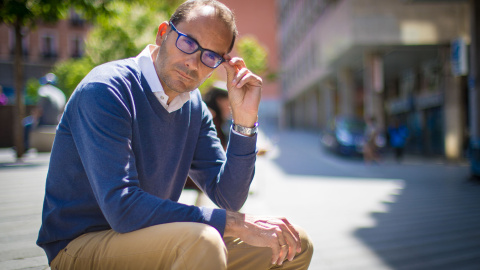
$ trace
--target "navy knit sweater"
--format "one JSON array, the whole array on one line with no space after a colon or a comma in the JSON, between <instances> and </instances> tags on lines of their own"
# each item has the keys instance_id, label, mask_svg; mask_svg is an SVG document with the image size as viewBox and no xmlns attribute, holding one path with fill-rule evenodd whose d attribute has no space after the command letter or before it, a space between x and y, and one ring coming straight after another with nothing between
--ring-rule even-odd
<instances>
[{"instance_id":1,"label":"navy knit sweater","mask_svg":"<svg viewBox=\"0 0 480 270\"><path fill-rule=\"evenodd\" d=\"M254 172L256 137L245 137L232 132L226 154L216 136L211 114L202 100L198 89L192 92L191 99L179 110L169 114L155 97L133 58L104 64L92 70L79 85L70 99L58 127L52 151L47 179L42 221L37 244L44 249L50 262L70 241L87 232L112 229L120 233L126 233L154 225L173 222L198 222L208 224L216 228L222 235L224 231L226 218L225 209L236 211L244 204ZM177 202L183 189L188 174L221 209L213 209L184 205Z\"/></svg>"}]
</instances>

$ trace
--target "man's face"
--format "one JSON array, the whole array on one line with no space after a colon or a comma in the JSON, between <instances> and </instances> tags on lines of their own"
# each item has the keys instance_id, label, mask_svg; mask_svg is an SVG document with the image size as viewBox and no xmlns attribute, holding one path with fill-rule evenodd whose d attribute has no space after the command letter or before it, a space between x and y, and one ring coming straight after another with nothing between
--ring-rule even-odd
<instances>
[{"instance_id":1,"label":"man's face","mask_svg":"<svg viewBox=\"0 0 480 270\"><path fill-rule=\"evenodd\" d=\"M166 32L160 39L157 35L157 44L160 48L154 63L157 74L167 95L171 96L175 96L180 93L192 91L202 84L213 72L214 70L201 62L200 58L201 54L200 50L192 54L187 54L181 51L176 47L177 33L169 27ZM177 30L196 40L201 47L215 52L223 56L226 54L232 40L232 34L226 26L224 22L212 15L212 11L210 7L202 7L194 10L189 14L186 20L178 23L175 26Z\"/></svg>"}]
</instances>

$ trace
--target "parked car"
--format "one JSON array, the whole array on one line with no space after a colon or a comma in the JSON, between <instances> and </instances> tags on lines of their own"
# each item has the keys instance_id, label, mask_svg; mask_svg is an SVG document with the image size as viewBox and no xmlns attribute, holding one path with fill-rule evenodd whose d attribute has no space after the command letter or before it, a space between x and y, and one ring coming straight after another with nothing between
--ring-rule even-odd
<instances>
[{"instance_id":1,"label":"parked car","mask_svg":"<svg viewBox=\"0 0 480 270\"><path fill-rule=\"evenodd\" d=\"M354 117L337 116L329 121L326 128L323 131L321 135L321 144L328 149L340 154L349 156L362 155L365 142L366 141L365 136L366 123L362 120Z\"/></svg>"}]
</instances>

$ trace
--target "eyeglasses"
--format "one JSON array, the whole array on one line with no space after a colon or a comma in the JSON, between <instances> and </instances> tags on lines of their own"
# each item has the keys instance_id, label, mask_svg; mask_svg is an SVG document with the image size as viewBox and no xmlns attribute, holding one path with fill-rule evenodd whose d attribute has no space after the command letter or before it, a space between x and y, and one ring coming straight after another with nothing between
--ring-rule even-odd
<instances>
[{"instance_id":1,"label":"eyeglasses","mask_svg":"<svg viewBox=\"0 0 480 270\"><path fill-rule=\"evenodd\" d=\"M215 68L219 66L225 59L217 53L207 49L202 48L195 39L192 38L183 33L179 32L173 24L174 23L170 22L172 28L178 35L176 42L176 47L181 51L187 54L192 54L200 50L201 52L201 56L200 58L202 63L211 68Z\"/></svg>"}]
</instances>

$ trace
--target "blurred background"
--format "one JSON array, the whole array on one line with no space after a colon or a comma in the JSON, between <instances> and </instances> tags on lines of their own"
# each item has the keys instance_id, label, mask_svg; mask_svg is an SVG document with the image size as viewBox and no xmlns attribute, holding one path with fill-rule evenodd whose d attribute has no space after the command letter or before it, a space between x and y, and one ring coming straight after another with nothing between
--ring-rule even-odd
<instances>
[{"instance_id":1,"label":"blurred background","mask_svg":"<svg viewBox=\"0 0 480 270\"><path fill-rule=\"evenodd\" d=\"M454 161L466 159L472 161L472 170L478 174L480 129L479 121L478 67L478 6L477 1L367 0L346 0L290 1L286 0L240 1L223 0L236 13L240 35L234 53L245 58L254 72L261 74L265 81L260 117L285 129L302 129L318 132L323 145L337 150L344 144L361 152L367 138L360 138L346 129L340 137L331 131L338 128L335 118L375 119L375 127L384 140L378 147L390 146L388 128L396 124L404 126L408 131L403 147L404 152L416 155L442 157ZM56 85L69 97L79 82L92 67L111 60L135 56L148 44L154 42L157 25L168 18L180 1L85 1L71 0L59 5L43 1L32 1L33 7L23 9L12 4L17 1L2 2L0 32L0 84L4 98L0 111L3 127L0 133L0 147L9 147L19 144L21 130L14 127L28 114L38 98L39 80L51 71L57 76ZM206 90L213 81L224 79L223 69L218 69L218 73L201 88ZM22 153L22 146L17 146L19 157Z\"/></svg>"},{"instance_id":2,"label":"blurred background","mask_svg":"<svg viewBox=\"0 0 480 270\"><path fill-rule=\"evenodd\" d=\"M479 269L480 263L480 191L475 178L480 176L480 2L472 0L220 0L236 13L239 37L232 54L242 56L251 70L264 78L264 86L259 118L262 128L261 145L267 153L267 159L259 158L257 176L269 180L260 180L246 206L248 210L277 212L271 192L297 191L300 199L293 210L281 204L283 210L307 225L318 247L311 269ZM38 90L46 84L46 74L55 73L54 85L63 92L67 100L83 77L95 66L108 61L135 56L149 43L154 43L157 26L169 17L182 0L156 0L124 1L118 0L18 1L0 1L0 148L13 150L18 161L28 156L24 135L25 118L34 113L41 97ZM48 153L55 134L54 126L32 133L30 147ZM222 67L199 89L204 93L217 81L226 80ZM378 210L396 215L369 215ZM304 205L318 210L295 211ZM381 227L370 224L370 218L374 218ZM320 225L333 221L326 229ZM271 191L269 184L280 187Z\"/></svg>"}]
</instances>

